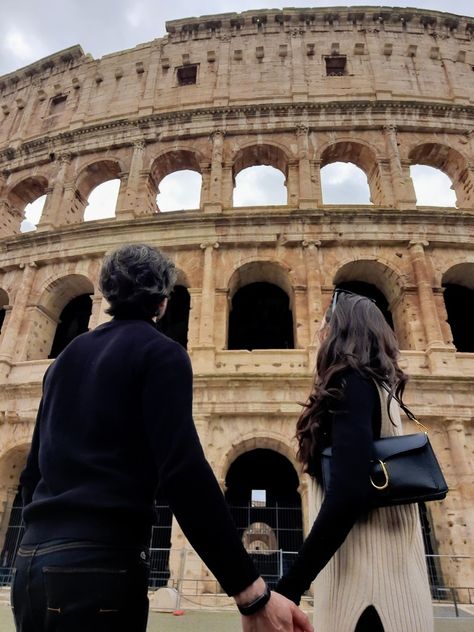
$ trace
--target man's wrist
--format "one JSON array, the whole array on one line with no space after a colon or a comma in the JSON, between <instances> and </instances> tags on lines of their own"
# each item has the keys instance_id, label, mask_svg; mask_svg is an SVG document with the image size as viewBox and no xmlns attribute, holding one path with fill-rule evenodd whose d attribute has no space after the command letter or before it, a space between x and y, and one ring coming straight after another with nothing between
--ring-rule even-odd
<instances>
[{"instance_id":1,"label":"man's wrist","mask_svg":"<svg viewBox=\"0 0 474 632\"><path fill-rule=\"evenodd\" d=\"M260 577L242 592L234 596L238 609L242 615L247 616L254 614L265 607L271 596L270 590L262 578Z\"/></svg>"}]
</instances>

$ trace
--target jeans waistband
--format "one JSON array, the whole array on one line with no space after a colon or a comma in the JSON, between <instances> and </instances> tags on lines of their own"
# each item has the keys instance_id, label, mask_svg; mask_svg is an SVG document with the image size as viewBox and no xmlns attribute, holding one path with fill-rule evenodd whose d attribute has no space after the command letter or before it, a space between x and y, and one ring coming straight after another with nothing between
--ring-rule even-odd
<instances>
[{"instance_id":1,"label":"jeans waistband","mask_svg":"<svg viewBox=\"0 0 474 632\"><path fill-rule=\"evenodd\" d=\"M141 554L149 555L149 548L145 547L131 546L133 547L122 546L91 541L51 541L33 545L20 545L17 555L23 557L29 557L49 554L54 552L79 549L93 549L113 552L126 553L130 554L135 552Z\"/></svg>"}]
</instances>

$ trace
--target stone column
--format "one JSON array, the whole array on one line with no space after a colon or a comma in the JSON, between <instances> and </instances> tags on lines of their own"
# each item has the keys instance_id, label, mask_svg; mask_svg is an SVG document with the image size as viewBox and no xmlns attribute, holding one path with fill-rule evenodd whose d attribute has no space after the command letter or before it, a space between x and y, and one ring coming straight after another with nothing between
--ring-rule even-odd
<instances>
[{"instance_id":1,"label":"stone column","mask_svg":"<svg viewBox=\"0 0 474 632\"><path fill-rule=\"evenodd\" d=\"M216 349L226 349L228 330L229 308L229 288L216 288L215 293L215 306L216 320L214 330L215 330L214 341Z\"/></svg>"},{"instance_id":2,"label":"stone column","mask_svg":"<svg viewBox=\"0 0 474 632\"><path fill-rule=\"evenodd\" d=\"M199 346L199 331L200 323L201 301L202 296L201 293L201 289L197 288L188 288L190 296L190 308L188 326L188 350L191 354L194 347Z\"/></svg>"},{"instance_id":3,"label":"stone column","mask_svg":"<svg viewBox=\"0 0 474 632\"><path fill-rule=\"evenodd\" d=\"M301 500L303 531L304 537L306 537L311 529L315 520L317 514L316 507L316 484L312 478L308 475L304 474L297 491L300 494Z\"/></svg>"},{"instance_id":4,"label":"stone column","mask_svg":"<svg viewBox=\"0 0 474 632\"><path fill-rule=\"evenodd\" d=\"M393 204L402 210L416 207L416 196L409 170L409 162L401 160L398 147L397 128L391 124L383 127L385 138L386 149L390 167L393 193Z\"/></svg>"},{"instance_id":5,"label":"stone column","mask_svg":"<svg viewBox=\"0 0 474 632\"><path fill-rule=\"evenodd\" d=\"M61 223L61 216L65 187L65 183L68 176L68 172L71 162L71 155L66 153L58 156L56 162L58 165L57 173L53 183L49 190L40 220L38 226L38 231L55 230Z\"/></svg>"},{"instance_id":6,"label":"stone column","mask_svg":"<svg viewBox=\"0 0 474 632\"><path fill-rule=\"evenodd\" d=\"M308 324L309 316L308 311L307 292L305 286L295 286L293 289L293 317L294 347L296 348L308 348L309 342Z\"/></svg>"},{"instance_id":7,"label":"stone column","mask_svg":"<svg viewBox=\"0 0 474 632\"><path fill-rule=\"evenodd\" d=\"M314 207L317 208L323 206L323 201L321 183L321 160L310 160L310 175L312 183L312 188L314 199Z\"/></svg>"},{"instance_id":8,"label":"stone column","mask_svg":"<svg viewBox=\"0 0 474 632\"><path fill-rule=\"evenodd\" d=\"M90 330L94 329L101 324L108 321L111 317L107 314L105 312L109 305L105 298L100 294L95 294L91 297L92 299L92 307L91 316L89 322L89 328Z\"/></svg>"},{"instance_id":9,"label":"stone column","mask_svg":"<svg viewBox=\"0 0 474 632\"><path fill-rule=\"evenodd\" d=\"M211 204L210 194L211 188L211 163L202 161L200 164L200 170L202 179L200 199L199 206L200 209L203 209Z\"/></svg>"},{"instance_id":10,"label":"stone column","mask_svg":"<svg viewBox=\"0 0 474 632\"><path fill-rule=\"evenodd\" d=\"M233 173L233 163L229 162L224 162L222 172L222 204L223 208L231 208L233 205L233 190L235 185Z\"/></svg>"},{"instance_id":11,"label":"stone column","mask_svg":"<svg viewBox=\"0 0 474 632\"><path fill-rule=\"evenodd\" d=\"M418 293L421 315L428 348L433 345L443 346L443 339L432 288L428 266L426 259L425 248L429 245L428 242L414 240L409 242L409 251Z\"/></svg>"},{"instance_id":12,"label":"stone column","mask_svg":"<svg viewBox=\"0 0 474 632\"><path fill-rule=\"evenodd\" d=\"M214 262L214 250L219 248L219 242L212 243L202 243L201 246L204 255L203 268L202 293L202 297L200 317L199 338L200 346L209 347L214 347L214 327L215 285Z\"/></svg>"},{"instance_id":13,"label":"stone column","mask_svg":"<svg viewBox=\"0 0 474 632\"><path fill-rule=\"evenodd\" d=\"M309 349L312 363L314 356L314 351L317 345L317 336L321 323L321 321L324 316L322 308L321 275L320 268L319 251L320 241L305 241L301 242L304 249L306 272L308 315L308 323Z\"/></svg>"},{"instance_id":14,"label":"stone column","mask_svg":"<svg viewBox=\"0 0 474 632\"><path fill-rule=\"evenodd\" d=\"M317 203L315 192L313 190L313 183L311 170L311 166L309 158L310 150L309 144L308 127L304 125L298 125L296 130L299 164L298 168L299 182L299 208L304 209L311 209L315 207Z\"/></svg>"},{"instance_id":15,"label":"stone column","mask_svg":"<svg viewBox=\"0 0 474 632\"><path fill-rule=\"evenodd\" d=\"M149 205L149 200L143 198L140 194L143 187L143 181L147 174L144 174L143 169L145 146L145 140L139 139L133 144L133 152L129 172L125 177L126 183L124 187L120 186L116 209L116 218L127 220L145 214Z\"/></svg>"},{"instance_id":16,"label":"stone column","mask_svg":"<svg viewBox=\"0 0 474 632\"><path fill-rule=\"evenodd\" d=\"M210 187L210 192L209 201L204 206L205 212L214 212L222 210L222 197L223 183L222 179L223 173L223 160L224 138L225 133L221 130L217 130L211 134L212 150L211 166Z\"/></svg>"},{"instance_id":17,"label":"stone column","mask_svg":"<svg viewBox=\"0 0 474 632\"><path fill-rule=\"evenodd\" d=\"M294 160L290 160L287 165L286 183L288 195L287 200L287 204L292 207L298 207L299 201L299 176L298 169L299 165L298 161Z\"/></svg>"},{"instance_id":18,"label":"stone column","mask_svg":"<svg viewBox=\"0 0 474 632\"><path fill-rule=\"evenodd\" d=\"M468 424L470 420L456 419L449 419L446 426L447 428L450 451L450 459L455 471L457 479L460 485L467 482L467 478L472 479L473 469L470 462L466 442L465 423Z\"/></svg>"},{"instance_id":19,"label":"stone column","mask_svg":"<svg viewBox=\"0 0 474 632\"><path fill-rule=\"evenodd\" d=\"M28 303L36 272L37 265L32 262L27 264L20 264L20 268L23 268L23 272L20 287L18 288L8 322L8 327L2 328L2 337L0 347L0 381L3 381L9 374L15 349L19 343L19 335Z\"/></svg>"}]
</instances>

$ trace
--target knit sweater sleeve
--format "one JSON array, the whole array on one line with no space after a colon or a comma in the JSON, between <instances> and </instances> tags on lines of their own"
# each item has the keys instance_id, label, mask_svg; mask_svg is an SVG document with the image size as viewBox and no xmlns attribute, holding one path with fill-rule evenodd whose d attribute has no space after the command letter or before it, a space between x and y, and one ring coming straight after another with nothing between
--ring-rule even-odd
<instances>
[{"instance_id":1,"label":"knit sweater sleeve","mask_svg":"<svg viewBox=\"0 0 474 632\"><path fill-rule=\"evenodd\" d=\"M343 397L334 407L331 430L332 434L332 456L330 485L312 528L289 571L278 583L276 590L298 604L303 593L342 544L358 518L368 510L369 476L370 460L372 455L373 443L372 419L378 405L378 397L376 388L373 382L364 378L352 369L344 373L342 385Z\"/></svg>"},{"instance_id":2,"label":"knit sweater sleeve","mask_svg":"<svg viewBox=\"0 0 474 632\"><path fill-rule=\"evenodd\" d=\"M143 390L142 408L145 427L157 466L160 491L167 499L171 509L190 543L215 576L228 595L234 595L246 588L259 576L243 546L218 483L204 455L192 416L192 371L188 355L179 345L171 342L165 352L151 349Z\"/></svg>"}]
</instances>

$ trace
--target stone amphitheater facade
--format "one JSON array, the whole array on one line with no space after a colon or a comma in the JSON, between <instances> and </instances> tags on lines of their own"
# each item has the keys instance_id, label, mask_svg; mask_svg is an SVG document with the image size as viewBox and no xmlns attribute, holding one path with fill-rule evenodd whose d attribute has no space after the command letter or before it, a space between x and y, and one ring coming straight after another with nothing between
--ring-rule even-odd
<instances>
[{"instance_id":1,"label":"stone amphitheater facade","mask_svg":"<svg viewBox=\"0 0 474 632\"><path fill-rule=\"evenodd\" d=\"M428 507L436 552L448 556L473 555L474 499L473 421L474 351L456 348L443 294L448 285L474 290L474 19L434 11L365 7L261 10L171 21L165 37L95 60L77 45L0 78L0 304L3 321L0 337L0 538L5 538L20 472L25 462L53 338L63 309L73 298L86 294L92 297L91 329L107 319L97 283L102 256L125 242L146 242L163 248L174 259L191 302L187 345L195 372L195 420L208 458L223 486L230 466L242 454L260 447L283 455L297 470L305 531L314 519L312 485L296 463L293 436L299 405L309 391L317 346L317 330L335 284L358 282L373 285L385 296L402 351L402 365L411 377L406 400L426 424L450 486L448 497ZM293 349L228 349L228 323L234 295L247 284L267 282L286 293L293 318ZM288 197L285 206L235 208L232 199L235 175L253 165L271 165L285 174ZM352 162L367 174L371 205L325 205L322 200L320 170L334 161ZM202 174L201 201L196 210L162 213L155 201L163 177L185 168ZM457 201L456 208L418 207L409 168L416 163L438 168L451 178ZM88 196L97 185L112 179L121 180L115 218L83 222ZM474 586L473 562L441 557L444 585ZM45 193L48 197L36 232L19 233L26 205ZM187 577L208 577L197 558L190 557L185 572ZM184 538L177 525L173 525L173 550L183 546ZM176 574L179 560L171 556L171 572Z\"/></svg>"}]
</instances>

